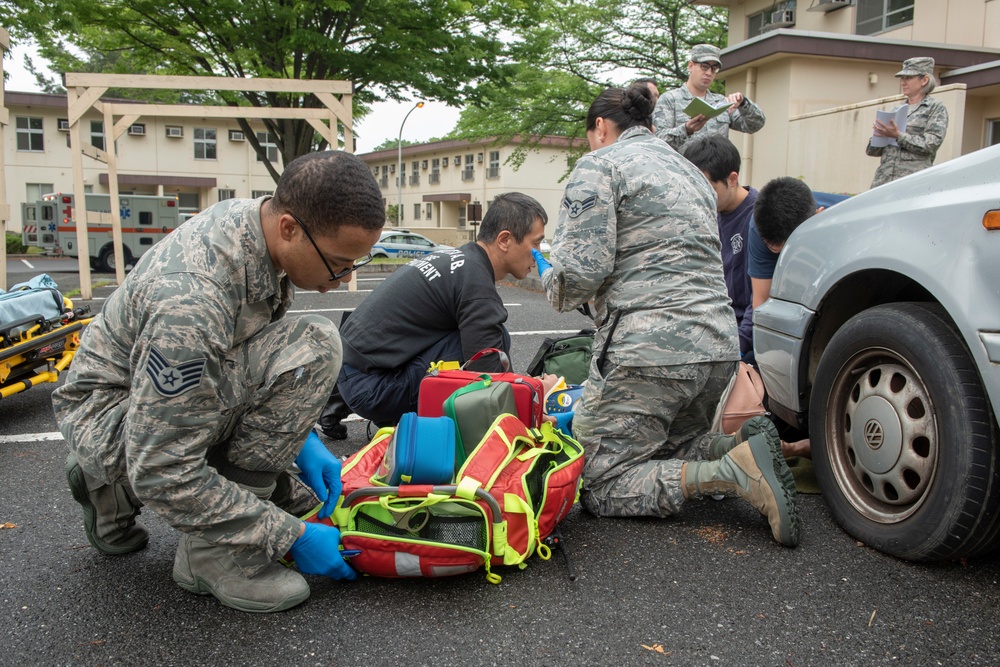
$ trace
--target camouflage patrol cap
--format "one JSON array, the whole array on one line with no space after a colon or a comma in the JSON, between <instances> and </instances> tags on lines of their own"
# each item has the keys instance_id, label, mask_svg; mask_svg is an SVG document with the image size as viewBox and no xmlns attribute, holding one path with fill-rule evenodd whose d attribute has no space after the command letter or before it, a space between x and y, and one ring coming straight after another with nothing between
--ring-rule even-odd
<instances>
[{"instance_id":1,"label":"camouflage patrol cap","mask_svg":"<svg viewBox=\"0 0 1000 667\"><path fill-rule=\"evenodd\" d=\"M930 57L918 57L909 59L903 61L903 68L895 74L896 77L911 76L926 76L933 75L933 71L935 63L934 59Z\"/></svg>"},{"instance_id":2,"label":"camouflage patrol cap","mask_svg":"<svg viewBox=\"0 0 1000 667\"><path fill-rule=\"evenodd\" d=\"M708 44L699 44L692 47L690 52L689 61L694 63L711 62L717 62L721 67L720 49L714 45Z\"/></svg>"}]
</instances>

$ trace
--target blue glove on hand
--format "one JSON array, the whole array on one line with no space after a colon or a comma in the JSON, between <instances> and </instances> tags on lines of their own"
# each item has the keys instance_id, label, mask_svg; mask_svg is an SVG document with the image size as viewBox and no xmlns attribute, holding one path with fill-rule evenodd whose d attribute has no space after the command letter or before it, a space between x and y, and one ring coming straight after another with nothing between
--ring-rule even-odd
<instances>
[{"instance_id":1,"label":"blue glove on hand","mask_svg":"<svg viewBox=\"0 0 1000 667\"><path fill-rule=\"evenodd\" d=\"M572 423L574 415L574 411L569 411L569 412L554 414L557 424L555 427L572 437Z\"/></svg>"},{"instance_id":2,"label":"blue glove on hand","mask_svg":"<svg viewBox=\"0 0 1000 667\"><path fill-rule=\"evenodd\" d=\"M302 449L295 461L301 472L299 476L302 481L310 487L324 504L319 514L319 518L324 519L330 517L335 508L341 493L341 462L331 453L327 449L315 432L310 432Z\"/></svg>"},{"instance_id":3,"label":"blue glove on hand","mask_svg":"<svg viewBox=\"0 0 1000 667\"><path fill-rule=\"evenodd\" d=\"M305 523L305 533L296 540L291 547L290 552L301 573L326 576L335 580L354 580L358 578L358 573L350 567L340 554L340 532L337 528L323 524Z\"/></svg>"},{"instance_id":4,"label":"blue glove on hand","mask_svg":"<svg viewBox=\"0 0 1000 667\"><path fill-rule=\"evenodd\" d=\"M552 265L550 264L539 250L532 248L532 254L534 259L540 276L552 268Z\"/></svg>"}]
</instances>

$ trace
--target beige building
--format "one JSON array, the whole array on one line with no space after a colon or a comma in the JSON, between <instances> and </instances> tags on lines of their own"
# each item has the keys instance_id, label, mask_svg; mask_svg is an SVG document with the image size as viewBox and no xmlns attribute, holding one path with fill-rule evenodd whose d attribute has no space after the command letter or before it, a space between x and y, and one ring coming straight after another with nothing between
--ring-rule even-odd
<instances>
[{"instance_id":1,"label":"beige building","mask_svg":"<svg viewBox=\"0 0 1000 667\"><path fill-rule=\"evenodd\" d=\"M492 140L473 142L462 140L447 140L403 147L401 165L398 150L385 150L358 155L370 166L380 185L387 206L401 204L402 219L398 226L426 235L433 240L451 245L458 245L474 238L477 221L475 205L479 204L480 220L492 198L501 193L519 191L538 199L548 214L550 221L545 230L550 239L565 185L560 180L567 174L570 140L560 137L543 137L536 149L528 150L523 163L516 169L506 162L521 140L516 139L506 145L494 146ZM393 219L386 224L395 226L397 220ZM577 145L586 145L581 139Z\"/></svg>"},{"instance_id":2,"label":"beige building","mask_svg":"<svg viewBox=\"0 0 1000 667\"><path fill-rule=\"evenodd\" d=\"M904 59L917 56L933 56L940 85L933 94L949 109L950 125L936 164L1000 142L1000 0L695 0L699 3L729 8L729 47L722 52L723 68L719 75L730 92L743 92L762 107L768 119L765 127L755 135L731 134L746 160L743 181L758 187L773 177L787 175L802 177L816 190L855 193L867 190L879 160L864 153L877 109L890 109L904 102L895 75Z\"/></svg>"},{"instance_id":3,"label":"beige building","mask_svg":"<svg viewBox=\"0 0 1000 667\"><path fill-rule=\"evenodd\" d=\"M159 195L178 195L181 213L195 213L220 200L236 197L255 197L273 192L274 182L235 120L208 118L203 119L142 117L117 141L118 179L121 194ZM21 203L34 201L47 192L72 192L73 178L65 95L6 91L5 99L11 121L4 135L4 150L6 187L11 209L10 231L18 232L21 228ZM87 192L108 193L107 165L84 156L84 181ZM84 141L104 150L105 137L102 116L92 109L82 120ZM260 124L257 136L280 172L280 157L271 136Z\"/></svg>"}]
</instances>

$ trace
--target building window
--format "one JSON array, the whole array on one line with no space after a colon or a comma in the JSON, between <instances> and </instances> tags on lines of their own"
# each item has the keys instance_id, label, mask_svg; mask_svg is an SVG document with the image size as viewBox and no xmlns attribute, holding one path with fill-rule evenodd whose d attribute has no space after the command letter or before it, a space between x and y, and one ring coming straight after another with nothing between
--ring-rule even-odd
<instances>
[{"instance_id":1,"label":"building window","mask_svg":"<svg viewBox=\"0 0 1000 667\"><path fill-rule=\"evenodd\" d=\"M194 159L213 160L217 159L217 153L216 128L194 128Z\"/></svg>"},{"instance_id":2,"label":"building window","mask_svg":"<svg viewBox=\"0 0 1000 667\"><path fill-rule=\"evenodd\" d=\"M433 210L433 204L429 202L425 204L425 216L426 220L432 220Z\"/></svg>"},{"instance_id":3,"label":"building window","mask_svg":"<svg viewBox=\"0 0 1000 667\"><path fill-rule=\"evenodd\" d=\"M489 159L487 177L493 179L499 178L500 170L500 151L489 151Z\"/></svg>"},{"instance_id":4,"label":"building window","mask_svg":"<svg viewBox=\"0 0 1000 667\"><path fill-rule=\"evenodd\" d=\"M43 195L54 192L54 187L52 184L32 183L26 183L26 202L34 202L40 200Z\"/></svg>"},{"instance_id":5,"label":"building window","mask_svg":"<svg viewBox=\"0 0 1000 667\"><path fill-rule=\"evenodd\" d=\"M415 203L414 206L414 220L420 220L422 206L421 203Z\"/></svg>"},{"instance_id":6,"label":"building window","mask_svg":"<svg viewBox=\"0 0 1000 667\"><path fill-rule=\"evenodd\" d=\"M871 35L898 27L904 24L913 23L914 13L914 0L857 0L856 19L856 34L861 35Z\"/></svg>"},{"instance_id":7,"label":"building window","mask_svg":"<svg viewBox=\"0 0 1000 667\"><path fill-rule=\"evenodd\" d=\"M463 204L458 207L458 225L460 229L466 229L467 213L467 206Z\"/></svg>"},{"instance_id":8,"label":"building window","mask_svg":"<svg viewBox=\"0 0 1000 667\"><path fill-rule=\"evenodd\" d=\"M218 201L222 201L235 198L235 189L221 189L221 187L218 191Z\"/></svg>"},{"instance_id":9,"label":"building window","mask_svg":"<svg viewBox=\"0 0 1000 667\"><path fill-rule=\"evenodd\" d=\"M747 39L761 35L768 24L771 12L771 8L751 15L747 18L748 22L748 28Z\"/></svg>"},{"instance_id":10,"label":"building window","mask_svg":"<svg viewBox=\"0 0 1000 667\"><path fill-rule=\"evenodd\" d=\"M16 119L17 151L27 151L40 152L44 151L43 119L40 117L30 117L18 116Z\"/></svg>"},{"instance_id":11,"label":"building window","mask_svg":"<svg viewBox=\"0 0 1000 667\"><path fill-rule=\"evenodd\" d=\"M272 191L262 190L252 190L252 198L255 199L263 197L272 195Z\"/></svg>"},{"instance_id":12,"label":"building window","mask_svg":"<svg viewBox=\"0 0 1000 667\"><path fill-rule=\"evenodd\" d=\"M465 166L462 175L462 180L467 181L474 180L474 154L467 154L465 157Z\"/></svg>"},{"instance_id":13,"label":"building window","mask_svg":"<svg viewBox=\"0 0 1000 667\"><path fill-rule=\"evenodd\" d=\"M259 144L266 154L267 160L272 164L278 162L278 149L275 140L274 135L268 132L257 132L256 135ZM264 161L258 153L257 158L258 163Z\"/></svg>"},{"instance_id":14,"label":"building window","mask_svg":"<svg viewBox=\"0 0 1000 667\"><path fill-rule=\"evenodd\" d=\"M388 165L382 165L381 170L380 186L384 188L388 186Z\"/></svg>"},{"instance_id":15,"label":"building window","mask_svg":"<svg viewBox=\"0 0 1000 667\"><path fill-rule=\"evenodd\" d=\"M419 161L414 161L411 165L411 173L409 181L410 185L419 185ZM418 210L416 217L419 220L420 215Z\"/></svg>"},{"instance_id":16,"label":"building window","mask_svg":"<svg viewBox=\"0 0 1000 667\"><path fill-rule=\"evenodd\" d=\"M100 150L105 150L105 141L103 121L90 121L90 126L91 144L96 148Z\"/></svg>"},{"instance_id":17,"label":"building window","mask_svg":"<svg viewBox=\"0 0 1000 667\"><path fill-rule=\"evenodd\" d=\"M987 136L987 146L990 146L1000 144L1000 119L997 119L988 121Z\"/></svg>"}]
</instances>

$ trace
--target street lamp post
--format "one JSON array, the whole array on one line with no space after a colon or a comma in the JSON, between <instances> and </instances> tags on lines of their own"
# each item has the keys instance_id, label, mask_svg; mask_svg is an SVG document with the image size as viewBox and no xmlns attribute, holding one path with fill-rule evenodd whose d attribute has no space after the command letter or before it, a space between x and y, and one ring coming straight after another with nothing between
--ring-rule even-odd
<instances>
[{"instance_id":1,"label":"street lamp post","mask_svg":"<svg viewBox=\"0 0 1000 667\"><path fill-rule=\"evenodd\" d=\"M408 112L401 123L398 140L398 154L397 177L397 227L401 226L402 202L402 195L401 195L403 172L402 171L402 137L403 127L410 114L415 110L424 106L424 102L421 101L416 103Z\"/></svg>"}]
</instances>

